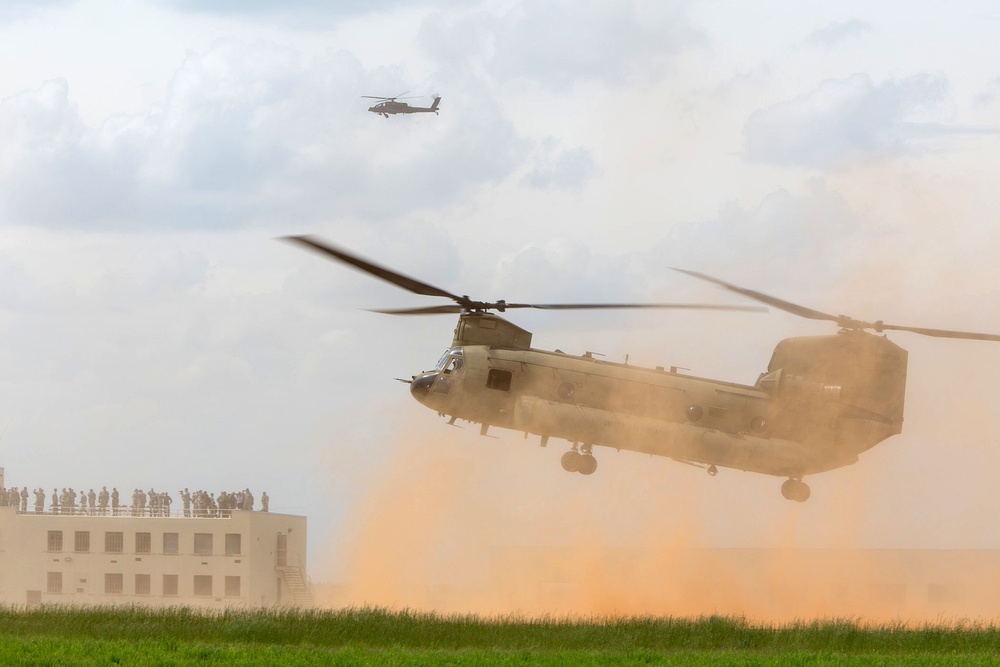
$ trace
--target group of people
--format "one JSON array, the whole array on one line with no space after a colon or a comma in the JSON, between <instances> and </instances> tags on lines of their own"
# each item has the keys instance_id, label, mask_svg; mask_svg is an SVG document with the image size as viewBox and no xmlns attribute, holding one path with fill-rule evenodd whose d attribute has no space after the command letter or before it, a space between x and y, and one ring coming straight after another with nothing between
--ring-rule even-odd
<instances>
[{"instance_id":1,"label":"group of people","mask_svg":"<svg viewBox=\"0 0 1000 667\"><path fill-rule=\"evenodd\" d=\"M197 490L192 493L186 487L181 493L184 510L184 516L207 517L226 517L231 516L232 510L240 510L253 511L255 499L249 488L234 492L221 491L217 498L214 493L209 493L203 490ZM269 498L265 490L261 496L261 512L269 512Z\"/></svg>"},{"instance_id":2,"label":"group of people","mask_svg":"<svg viewBox=\"0 0 1000 667\"><path fill-rule=\"evenodd\" d=\"M148 492L137 488L132 491L131 505L121 505L119 491L114 486L110 492L105 485L98 493L93 490L76 492L72 487L52 490L50 509L53 514L65 514L151 516L170 516L173 500L168 492L157 492L151 488ZM192 493L187 488L179 492L185 517L230 517L233 509L253 511L255 499L249 488L235 492L221 491L218 496L199 490ZM38 487L29 494L27 487L0 488L0 507L13 507L23 513L28 512L28 502L30 495L34 494L34 511L39 514L45 512L46 491ZM262 512L269 512L269 498L265 490L260 499Z\"/></svg>"}]
</instances>

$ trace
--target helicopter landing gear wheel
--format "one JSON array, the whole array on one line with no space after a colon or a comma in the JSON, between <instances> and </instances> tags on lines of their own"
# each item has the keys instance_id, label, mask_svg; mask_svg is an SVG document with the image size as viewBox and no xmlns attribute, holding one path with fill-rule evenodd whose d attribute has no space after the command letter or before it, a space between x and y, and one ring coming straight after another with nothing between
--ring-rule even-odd
<instances>
[{"instance_id":1,"label":"helicopter landing gear wheel","mask_svg":"<svg viewBox=\"0 0 1000 667\"><path fill-rule=\"evenodd\" d=\"M564 470L568 472L576 472L580 470L581 460L581 455L575 450L565 452L561 458L561 464Z\"/></svg>"},{"instance_id":2,"label":"helicopter landing gear wheel","mask_svg":"<svg viewBox=\"0 0 1000 667\"><path fill-rule=\"evenodd\" d=\"M598 467L598 463L595 457L590 454L584 454L579 456L578 472L584 475L589 475L594 473Z\"/></svg>"},{"instance_id":3,"label":"helicopter landing gear wheel","mask_svg":"<svg viewBox=\"0 0 1000 667\"><path fill-rule=\"evenodd\" d=\"M800 480L794 479L788 479L782 485L781 490L782 494L786 499L800 503L807 501L811 494L809 486Z\"/></svg>"}]
</instances>

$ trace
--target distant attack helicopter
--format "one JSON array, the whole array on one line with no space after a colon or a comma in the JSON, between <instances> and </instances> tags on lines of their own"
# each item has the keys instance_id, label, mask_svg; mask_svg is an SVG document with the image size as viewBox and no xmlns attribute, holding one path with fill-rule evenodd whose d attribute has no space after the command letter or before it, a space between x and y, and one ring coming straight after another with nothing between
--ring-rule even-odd
<instances>
[{"instance_id":1,"label":"distant attack helicopter","mask_svg":"<svg viewBox=\"0 0 1000 667\"><path fill-rule=\"evenodd\" d=\"M641 452L703 467L714 477L720 466L788 478L780 487L784 498L803 503L811 494L802 477L854 464L861 453L902 430L907 351L888 340L884 331L902 331L942 338L1000 341L999 335L902 326L826 314L692 271L677 270L765 304L808 319L833 321L840 329L835 335L789 338L778 342L766 371L750 386L681 374L676 367L645 368L600 360L588 352L582 356L531 348L531 333L490 312L522 308L550 310L587 309L670 308L761 311L765 308L695 304L536 304L479 301L457 295L370 262L311 236L291 236L286 239L417 294L450 299L454 304L374 311L397 315L459 314L453 340L434 368L411 377L410 394L453 424L459 419L480 424L482 436L493 426L539 436L543 448L553 436L572 443L560 461L566 471L590 475L597 469L594 446Z\"/></svg>"},{"instance_id":2,"label":"distant attack helicopter","mask_svg":"<svg viewBox=\"0 0 1000 667\"><path fill-rule=\"evenodd\" d=\"M440 96L434 96L432 105L429 107L418 107L410 106L409 103L397 101L401 99L411 99L402 97L406 94L405 92L393 97L362 96L362 98L383 100L369 107L368 111L381 115L387 119L390 115L402 114L425 113L433 113L438 114L438 109L441 98Z\"/></svg>"}]
</instances>

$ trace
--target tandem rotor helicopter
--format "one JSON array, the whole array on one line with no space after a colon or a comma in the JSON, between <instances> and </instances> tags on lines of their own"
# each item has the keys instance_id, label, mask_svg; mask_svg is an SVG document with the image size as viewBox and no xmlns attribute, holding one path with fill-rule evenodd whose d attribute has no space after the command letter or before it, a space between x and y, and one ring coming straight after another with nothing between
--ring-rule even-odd
<instances>
[{"instance_id":1,"label":"tandem rotor helicopter","mask_svg":"<svg viewBox=\"0 0 1000 667\"><path fill-rule=\"evenodd\" d=\"M493 426L539 436L542 447L553 437L572 443L560 460L564 470L589 475L596 471L595 446L646 453L704 467L713 477L721 466L787 478L780 488L784 498L803 503L811 493L803 477L856 463L860 454L902 430L908 352L887 339L885 331L902 331L941 338L1000 341L999 335L893 325L820 312L692 271L678 270L764 304L808 319L832 321L840 329L833 335L788 338L778 342L766 371L751 386L680 374L677 368L647 368L600 360L591 353L580 356L531 348L531 333L490 312L524 308L551 310L588 309L667 308L760 311L766 308L699 304L535 304L479 301L447 291L370 262L313 236L290 236L284 238L416 294L450 299L454 304L374 311L394 315L459 314L452 343L433 369L413 376L409 382L411 395L454 425L458 419L480 424L482 436Z\"/></svg>"},{"instance_id":2,"label":"tandem rotor helicopter","mask_svg":"<svg viewBox=\"0 0 1000 667\"><path fill-rule=\"evenodd\" d=\"M410 99L402 96L406 94L405 92L393 97L363 96L361 98L383 100L369 107L368 111L381 115L387 119L390 115L402 114L425 113L432 113L439 114L439 104L441 100L440 96L434 96L432 105L429 107L420 107L410 106L409 103L397 101L401 99Z\"/></svg>"}]
</instances>

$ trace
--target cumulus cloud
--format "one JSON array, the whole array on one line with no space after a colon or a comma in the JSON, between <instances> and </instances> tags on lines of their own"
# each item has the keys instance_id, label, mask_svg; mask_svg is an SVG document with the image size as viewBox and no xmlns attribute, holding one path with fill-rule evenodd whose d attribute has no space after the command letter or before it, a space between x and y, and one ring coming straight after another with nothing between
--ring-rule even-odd
<instances>
[{"instance_id":1,"label":"cumulus cloud","mask_svg":"<svg viewBox=\"0 0 1000 667\"><path fill-rule=\"evenodd\" d=\"M920 74L899 80L890 80L876 85L867 74L856 74L846 79L824 81L817 89L788 101L779 103L752 113L744 129L747 156L753 160L788 166L820 167L857 157L874 154L894 154L908 151L915 130L905 122L908 115L919 109L942 100L948 88L947 80L942 75Z\"/></svg>"},{"instance_id":2,"label":"cumulus cloud","mask_svg":"<svg viewBox=\"0 0 1000 667\"><path fill-rule=\"evenodd\" d=\"M740 267L740 275L731 279L755 281L760 285L782 283L794 290L796 276L809 274L814 284L832 283L863 245L857 241L864 230L856 215L839 194L817 179L810 184L805 193L796 195L783 188L772 192L756 206L749 209L734 202L724 203L717 216L710 219L676 225L662 242L652 248L651 257L682 257L685 266L723 277L732 274L732 267ZM666 267L661 267L662 275L670 275Z\"/></svg>"},{"instance_id":3,"label":"cumulus cloud","mask_svg":"<svg viewBox=\"0 0 1000 667\"><path fill-rule=\"evenodd\" d=\"M76 0L8 0L0 5L0 23L16 21L50 9L57 9L71 4Z\"/></svg>"},{"instance_id":4,"label":"cumulus cloud","mask_svg":"<svg viewBox=\"0 0 1000 667\"><path fill-rule=\"evenodd\" d=\"M350 54L339 52L306 62L297 51L272 44L226 41L201 54L190 54L172 79L165 102L139 116L113 116L96 128L83 123L64 79L54 81L0 102L0 137L6 148L0 159L0 203L11 222L36 225L128 229L147 227L237 227L294 213L310 217L363 216L386 220L420 208L451 206L483 184L504 181L530 154L531 148L488 95L462 101L446 99L442 116L399 116L387 120L368 113L359 97L373 78L394 89L402 84L398 73L369 72Z\"/></svg>"},{"instance_id":5,"label":"cumulus cloud","mask_svg":"<svg viewBox=\"0 0 1000 667\"><path fill-rule=\"evenodd\" d=\"M524 77L548 86L567 88L581 81L595 80L608 85L623 85L629 83L650 83L663 79L672 61L681 52L704 41L703 34L686 15L687 3L589 2L572 2L565 0L548 0L543 2L522 2L510 9L496 27L491 67L495 75L501 78Z\"/></svg>"},{"instance_id":6,"label":"cumulus cloud","mask_svg":"<svg viewBox=\"0 0 1000 667\"><path fill-rule=\"evenodd\" d=\"M847 21L832 23L812 33L806 38L806 42L813 46L829 49L849 40L871 32L872 28L869 24L858 19L852 19Z\"/></svg>"},{"instance_id":7,"label":"cumulus cloud","mask_svg":"<svg viewBox=\"0 0 1000 667\"><path fill-rule=\"evenodd\" d=\"M579 192L591 178L597 176L599 172L590 150L582 147L558 150L551 145L537 160L536 166L522 179L523 183L532 187L544 190L565 190Z\"/></svg>"},{"instance_id":8,"label":"cumulus cloud","mask_svg":"<svg viewBox=\"0 0 1000 667\"><path fill-rule=\"evenodd\" d=\"M337 20L363 14L392 11L408 4L402 0L344 0L333 3L318 3L307 0L288 0L278 3L261 0L160 0L159 4L170 10L187 13L212 14L227 16L246 16L276 20L300 28L326 27Z\"/></svg>"}]
</instances>

